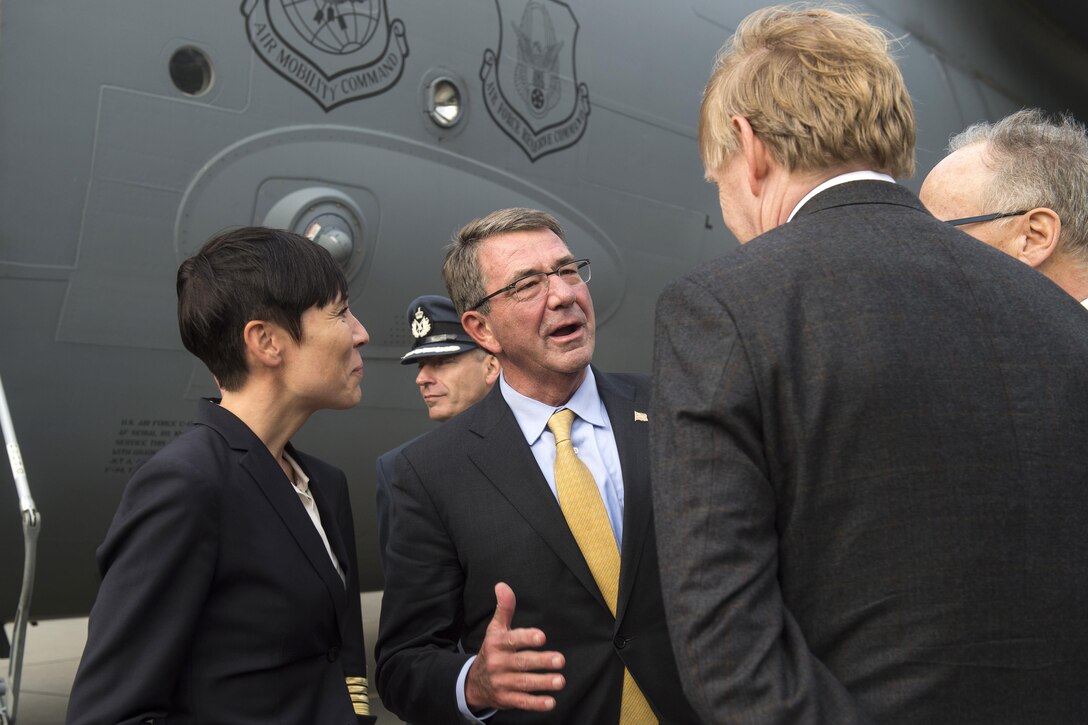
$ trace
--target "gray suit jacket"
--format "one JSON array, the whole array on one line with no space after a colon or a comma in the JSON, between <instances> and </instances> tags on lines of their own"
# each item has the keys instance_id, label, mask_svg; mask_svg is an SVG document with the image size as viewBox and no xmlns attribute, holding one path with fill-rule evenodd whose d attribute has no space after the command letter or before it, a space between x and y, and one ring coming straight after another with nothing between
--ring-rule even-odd
<instances>
[{"instance_id":1,"label":"gray suit jacket","mask_svg":"<svg viewBox=\"0 0 1088 725\"><path fill-rule=\"evenodd\" d=\"M593 371L615 435L624 479L625 502L617 619L613 618L498 385L478 404L403 449L396 462L386 560L386 580L377 650L376 681L383 703L393 712L417 724L458 722L454 685L465 661L478 650L495 609L494 585L501 580L510 584L517 598L513 627L540 627L547 637L547 647L564 653L566 686L556 696L557 708L550 713L498 711L488 723L615 723L618 719L624 666L631 671L662 723L694 723L697 719L685 700L666 631L651 511L646 423L635 420L634 411L646 412L650 386L646 376L614 375Z\"/></svg>"},{"instance_id":2,"label":"gray suit jacket","mask_svg":"<svg viewBox=\"0 0 1088 725\"><path fill-rule=\"evenodd\" d=\"M683 278L665 291L658 303L651 441L656 527L670 632L690 700L707 722L776 723L1088 723L1088 470L1088 315L1075 301L1031 268L932 218L909 191L887 182L865 181L833 187L810 200L793 220Z\"/></svg>"}]
</instances>

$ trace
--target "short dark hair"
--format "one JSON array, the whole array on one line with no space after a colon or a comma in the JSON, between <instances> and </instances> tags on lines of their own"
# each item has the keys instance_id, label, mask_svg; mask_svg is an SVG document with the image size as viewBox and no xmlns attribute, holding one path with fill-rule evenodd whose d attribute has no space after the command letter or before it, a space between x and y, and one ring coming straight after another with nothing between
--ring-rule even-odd
<instances>
[{"instance_id":1,"label":"short dark hair","mask_svg":"<svg viewBox=\"0 0 1088 725\"><path fill-rule=\"evenodd\" d=\"M307 309L347 298L347 283L344 274L326 250L302 236L283 230L260 227L244 227L216 234L199 251L180 265L177 276L178 320L181 337L186 349L204 362L224 390L238 390L248 378L243 337L245 326L252 320L265 320L283 326L297 342L302 339L301 316Z\"/></svg>"}]
</instances>

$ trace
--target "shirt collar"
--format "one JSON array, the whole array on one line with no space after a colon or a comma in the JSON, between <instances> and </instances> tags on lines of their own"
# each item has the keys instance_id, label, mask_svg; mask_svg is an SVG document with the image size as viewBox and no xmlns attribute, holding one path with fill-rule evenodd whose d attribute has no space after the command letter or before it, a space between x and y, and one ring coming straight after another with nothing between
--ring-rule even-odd
<instances>
[{"instance_id":1,"label":"shirt collar","mask_svg":"<svg viewBox=\"0 0 1088 725\"><path fill-rule=\"evenodd\" d=\"M553 413L564 408L572 410L577 417L597 427L603 427L605 423L601 409L602 403L596 386L592 368L587 367L584 380L567 403L559 406L551 406L523 395L511 387L505 379L504 374L500 374L499 383L501 393L509 406L527 442L531 447L538 440L547 426L547 422Z\"/></svg>"},{"instance_id":2,"label":"shirt collar","mask_svg":"<svg viewBox=\"0 0 1088 725\"><path fill-rule=\"evenodd\" d=\"M301 468L298 462L289 454L285 451L282 455L294 471L295 475L292 482L293 487L301 493L308 493L309 483L309 478Z\"/></svg>"},{"instance_id":3,"label":"shirt collar","mask_svg":"<svg viewBox=\"0 0 1088 725\"><path fill-rule=\"evenodd\" d=\"M789 223L803 206L807 202L819 193L834 186L850 182L862 180L876 180L895 183L894 178L886 174L869 170L863 170L845 173L831 178L823 182L807 193L796 205L786 221Z\"/></svg>"}]
</instances>

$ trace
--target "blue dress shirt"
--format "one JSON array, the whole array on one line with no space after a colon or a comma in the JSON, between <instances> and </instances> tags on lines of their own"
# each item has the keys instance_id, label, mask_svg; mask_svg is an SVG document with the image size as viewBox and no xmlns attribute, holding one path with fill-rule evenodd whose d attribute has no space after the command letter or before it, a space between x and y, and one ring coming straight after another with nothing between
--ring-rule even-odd
<instances>
[{"instance_id":1,"label":"blue dress shirt","mask_svg":"<svg viewBox=\"0 0 1088 725\"><path fill-rule=\"evenodd\" d=\"M511 410L553 494L558 498L554 474L556 451L554 436L546 426L552 413L565 408L572 410L575 414L571 432L571 439L576 455L590 470L601 494L619 549L622 542L624 495L622 473L614 433L603 402L599 395L592 369L587 367L585 379L567 403L557 407L548 405L522 395L509 385L501 373L499 381L500 391ZM475 655L464 664L457 681L456 692L460 713L470 722L481 722L494 714L494 709L474 716L468 708L465 693L467 674Z\"/></svg>"}]
</instances>

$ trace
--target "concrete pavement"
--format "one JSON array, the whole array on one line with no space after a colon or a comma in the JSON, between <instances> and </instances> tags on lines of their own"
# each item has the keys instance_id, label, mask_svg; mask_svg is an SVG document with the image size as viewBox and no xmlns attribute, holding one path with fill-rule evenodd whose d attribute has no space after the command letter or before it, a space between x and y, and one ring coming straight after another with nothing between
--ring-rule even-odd
<instances>
[{"instance_id":1,"label":"concrete pavement","mask_svg":"<svg viewBox=\"0 0 1088 725\"><path fill-rule=\"evenodd\" d=\"M28 627L24 658L16 725L63 725L71 687L86 640L87 622L85 618L44 620ZM361 595L366 640L368 645L368 673L374 673L373 646L376 639L382 592L368 592ZM402 721L386 711L372 685L370 691L371 713L377 715L379 725L401 725ZM3 658L0 662L0 675L7 679L9 661ZM5 627L11 635L11 624Z\"/></svg>"}]
</instances>

